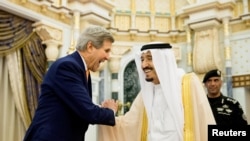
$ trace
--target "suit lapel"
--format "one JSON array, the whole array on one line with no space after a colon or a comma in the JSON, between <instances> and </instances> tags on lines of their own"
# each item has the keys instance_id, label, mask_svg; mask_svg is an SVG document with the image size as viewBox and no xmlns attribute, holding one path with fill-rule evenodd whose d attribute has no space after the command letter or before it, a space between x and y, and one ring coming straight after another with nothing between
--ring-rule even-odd
<instances>
[{"instance_id":1,"label":"suit lapel","mask_svg":"<svg viewBox=\"0 0 250 141\"><path fill-rule=\"evenodd\" d=\"M74 53L70 54L77 62L81 67L84 72L86 72L85 69L85 67L82 59L80 55L76 50ZM91 77L89 73L88 77L87 86L88 84L87 88L89 93L89 95L92 99L92 88ZM86 77L86 74L85 75Z\"/></svg>"}]
</instances>

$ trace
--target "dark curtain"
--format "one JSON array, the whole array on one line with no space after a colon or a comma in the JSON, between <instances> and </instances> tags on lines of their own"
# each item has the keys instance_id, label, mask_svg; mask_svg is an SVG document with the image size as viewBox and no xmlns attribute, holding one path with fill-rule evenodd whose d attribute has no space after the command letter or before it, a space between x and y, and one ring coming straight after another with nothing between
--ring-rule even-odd
<instances>
[{"instance_id":1,"label":"dark curtain","mask_svg":"<svg viewBox=\"0 0 250 141\"><path fill-rule=\"evenodd\" d=\"M5 11L0 10L0 56L4 56L15 51L20 49L22 54L22 60L23 58L22 66L24 74L24 78L25 90L29 107L30 115L32 117L37 106L37 102L40 89L40 85L43 77L46 71L47 65L45 53L45 46L43 46L40 38L33 30L32 26L33 22L28 20L12 14Z\"/></svg>"}]
</instances>

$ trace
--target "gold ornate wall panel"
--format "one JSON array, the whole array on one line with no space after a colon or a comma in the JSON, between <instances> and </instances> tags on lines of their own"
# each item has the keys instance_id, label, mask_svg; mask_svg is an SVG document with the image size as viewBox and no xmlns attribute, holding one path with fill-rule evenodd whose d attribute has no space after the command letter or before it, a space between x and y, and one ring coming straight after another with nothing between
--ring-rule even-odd
<instances>
[{"instance_id":1,"label":"gold ornate wall panel","mask_svg":"<svg viewBox=\"0 0 250 141\"><path fill-rule=\"evenodd\" d=\"M248 11L250 11L250 1L248 0Z\"/></svg>"},{"instance_id":2,"label":"gold ornate wall panel","mask_svg":"<svg viewBox=\"0 0 250 141\"><path fill-rule=\"evenodd\" d=\"M116 15L115 18L115 28L119 28L117 29L122 30L128 31L129 28L130 30L131 24L131 19L130 21L131 17L132 16L126 15Z\"/></svg>"},{"instance_id":3,"label":"gold ornate wall panel","mask_svg":"<svg viewBox=\"0 0 250 141\"><path fill-rule=\"evenodd\" d=\"M210 29L205 29L200 31L196 31L195 33L195 37L194 39L195 43L193 51L193 67L195 72L201 74L206 72L212 69L218 68L221 69L222 63L219 43L219 39L218 35L219 33L217 28L208 28Z\"/></svg>"},{"instance_id":4,"label":"gold ornate wall panel","mask_svg":"<svg viewBox=\"0 0 250 141\"><path fill-rule=\"evenodd\" d=\"M43 37L49 41L44 43L48 46L55 43L48 40L51 38L62 41L61 53L58 57L62 57L67 50L70 46L71 35L70 28L75 29L77 33L84 29L87 25L94 24L101 25L108 28L113 34L115 39L114 48L111 53L110 61L106 63L114 66L102 75L98 72L93 75L96 82L103 79L106 84L100 87L104 88L104 92L108 99L113 89L109 89L117 85L116 84L108 83L112 72L121 74L122 70L119 65L128 65L125 60L129 60L132 55L139 45L154 41L168 42L172 45L177 59L178 67L182 68L187 72L193 71L202 79L203 74L210 69L217 68L224 70L226 62L223 50L228 46L228 54L232 55L231 59L228 63L232 69L232 83L234 88L239 87L246 88L250 88L250 47L250 0L0 0L0 9L8 2L14 6L7 5L4 9L8 9L12 12L18 14L34 21L44 21L53 25L58 22L58 28L62 30L62 36L57 36L50 28L46 28L47 33L43 29L38 28L43 35L49 35ZM79 12L79 20L73 24L75 12ZM223 25L228 25L228 34L223 32ZM98 88L99 83L95 83L94 91L98 92ZM115 91L118 94L124 95L123 90ZM228 19L228 23L224 23L224 19ZM55 45L61 46L61 42ZM100 69L107 69L105 66ZM92 138L88 140L94 141ZM78 24L80 26L73 26ZM18 7L17 9L12 7Z\"/></svg>"},{"instance_id":5,"label":"gold ornate wall panel","mask_svg":"<svg viewBox=\"0 0 250 141\"><path fill-rule=\"evenodd\" d=\"M155 21L154 26L155 24L155 29L156 29L162 32L168 32L170 28L170 22L171 22L169 17L155 17Z\"/></svg>"},{"instance_id":6,"label":"gold ornate wall panel","mask_svg":"<svg viewBox=\"0 0 250 141\"><path fill-rule=\"evenodd\" d=\"M116 36L114 37L120 41L129 42L132 40L130 35L118 35L120 36ZM135 35L134 40L139 41L143 40L144 42L145 40L145 38L143 38L143 39L138 36L136 36Z\"/></svg>"},{"instance_id":7,"label":"gold ornate wall panel","mask_svg":"<svg viewBox=\"0 0 250 141\"><path fill-rule=\"evenodd\" d=\"M176 19L176 29L184 31L185 29L185 25L184 27L185 23L184 24L185 20L182 18L178 17Z\"/></svg>"},{"instance_id":8,"label":"gold ornate wall panel","mask_svg":"<svg viewBox=\"0 0 250 141\"><path fill-rule=\"evenodd\" d=\"M74 8L71 4L74 2L79 2L77 6L82 6L87 9L82 10L80 16L81 20L79 21L81 25L81 31L92 20L98 21L103 20L108 24L106 26L111 29L116 33L116 41L134 42L138 41L143 42L148 42L156 40L166 42L173 44L183 43L187 42L185 28L189 26L193 23L196 24L197 22L191 19L198 16L196 14L203 13L206 9L211 9L211 13L218 13L218 11L233 11L235 15L227 15L231 17L229 21L230 34L236 34L250 29L250 19L249 21L250 14L245 11L250 10L250 0L237 0L233 2L225 0L225 2L217 1L211 1L211 3L206 0L202 1L203 5L197 3L202 2L195 0L109 0L105 1L99 0L95 1L91 0L5 0L11 2L16 5L42 15L42 16L71 25L73 16ZM97 8L104 9L108 8L113 10L107 10L107 13L113 16L112 19L102 17L102 13L88 13L90 18L85 19L84 11L92 10ZM215 58L215 55L199 55L197 50L197 56L193 55L197 62L193 63L196 69L199 68L203 71L204 67L199 67L200 64L205 65L200 58ZM201 14L200 18L196 18L202 22L209 20L209 16L205 14ZM205 67L209 68L217 66L216 63L221 63L221 60L207 63L211 65L205 66ZM192 39L189 43L195 46L197 39L193 39L194 34L192 32ZM222 23L222 19L219 17L214 19L220 24ZM222 42L218 47L223 48L223 39L218 42ZM98 7L86 6L91 3ZM204 43L200 42L200 47L205 45ZM215 33L215 36L220 36L220 33ZM205 29L211 28L205 25ZM102 25L102 22L97 23ZM209 49L209 46L204 50ZM205 2L209 2L206 5ZM187 23L191 21L191 24ZM212 44L209 41L208 44ZM201 47L198 50L203 48Z\"/></svg>"},{"instance_id":9,"label":"gold ornate wall panel","mask_svg":"<svg viewBox=\"0 0 250 141\"><path fill-rule=\"evenodd\" d=\"M141 32L148 32L151 28L152 24L154 24L154 27L152 27L153 29L158 31L161 32L168 32L171 28L171 20L170 16L166 13L157 13L153 19L153 22L155 23L151 23L151 20L150 13L147 13L137 12L137 14L135 17L135 28ZM129 11L116 11L116 13L114 17L115 22L114 23L115 28L116 28L119 30L128 30L132 28L131 24L131 16ZM179 20L182 22L184 21Z\"/></svg>"},{"instance_id":10,"label":"gold ornate wall panel","mask_svg":"<svg viewBox=\"0 0 250 141\"><path fill-rule=\"evenodd\" d=\"M233 86L234 88L239 87L249 87L250 85L250 74L246 75L243 75L235 76L234 75L232 80Z\"/></svg>"},{"instance_id":11,"label":"gold ornate wall panel","mask_svg":"<svg viewBox=\"0 0 250 141\"><path fill-rule=\"evenodd\" d=\"M232 51L232 61L233 69L232 71L234 75L249 74L250 74L250 50L249 46L250 44L250 40L249 36L245 36L233 41L231 41Z\"/></svg>"},{"instance_id":12,"label":"gold ornate wall panel","mask_svg":"<svg viewBox=\"0 0 250 141\"><path fill-rule=\"evenodd\" d=\"M234 8L235 8L234 13L235 18L236 17L242 14L243 13L243 9L242 6L243 6L241 1L236 1L236 4Z\"/></svg>"},{"instance_id":13,"label":"gold ornate wall panel","mask_svg":"<svg viewBox=\"0 0 250 141\"><path fill-rule=\"evenodd\" d=\"M139 29L139 31L146 31L147 32L150 28L150 17L148 16L137 16L136 19L136 29Z\"/></svg>"},{"instance_id":14,"label":"gold ornate wall panel","mask_svg":"<svg viewBox=\"0 0 250 141\"><path fill-rule=\"evenodd\" d=\"M245 22L235 23L230 25L230 27L231 33L235 33L244 31L249 30L250 30L250 20L249 23L246 21ZM235 20L231 20L231 22L237 21Z\"/></svg>"},{"instance_id":15,"label":"gold ornate wall panel","mask_svg":"<svg viewBox=\"0 0 250 141\"><path fill-rule=\"evenodd\" d=\"M115 14L116 19L115 20L115 27L113 28L118 28L118 30L124 30L125 28L120 29L121 25L121 21L124 21L119 17L121 13L122 14L128 14L132 15L134 14L135 18L134 22L130 17L130 28L135 28L131 25L135 24L135 26L136 30L141 31L147 31L151 29L156 30L160 32L167 32L172 29L171 28L171 18L170 20L171 7L176 7L170 5L170 0L128 0L126 1L119 0L115 1L116 4L115 9L116 13ZM181 2L181 5L186 5L188 1L178 1ZM151 15L152 19L149 19ZM171 12L174 13L176 12Z\"/></svg>"},{"instance_id":16,"label":"gold ornate wall panel","mask_svg":"<svg viewBox=\"0 0 250 141\"><path fill-rule=\"evenodd\" d=\"M45 16L53 19L56 20L60 21L64 23L69 24L71 23L71 15L69 15L69 14L71 10L67 8L60 5L58 5L62 3L55 3L52 1L44 1L43 3L35 2L31 2L27 0L26 1L16 0L9 0L14 4L16 4L24 8L31 10L33 12L41 14Z\"/></svg>"},{"instance_id":17,"label":"gold ornate wall panel","mask_svg":"<svg viewBox=\"0 0 250 141\"><path fill-rule=\"evenodd\" d=\"M181 47L174 47L176 46L172 47L175 55L176 60L179 61L183 58L182 57Z\"/></svg>"}]
</instances>

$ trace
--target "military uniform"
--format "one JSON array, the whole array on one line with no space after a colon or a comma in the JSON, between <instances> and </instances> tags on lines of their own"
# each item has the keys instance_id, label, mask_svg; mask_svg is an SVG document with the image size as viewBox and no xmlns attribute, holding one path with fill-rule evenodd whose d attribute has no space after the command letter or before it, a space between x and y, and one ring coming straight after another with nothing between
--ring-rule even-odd
<instances>
[{"instance_id":1,"label":"military uniform","mask_svg":"<svg viewBox=\"0 0 250 141\"><path fill-rule=\"evenodd\" d=\"M218 98L208 98L212 110L216 121L217 125L229 125L236 126L247 125L247 121L242 108L239 102L233 98L227 97L221 94Z\"/></svg>"}]
</instances>

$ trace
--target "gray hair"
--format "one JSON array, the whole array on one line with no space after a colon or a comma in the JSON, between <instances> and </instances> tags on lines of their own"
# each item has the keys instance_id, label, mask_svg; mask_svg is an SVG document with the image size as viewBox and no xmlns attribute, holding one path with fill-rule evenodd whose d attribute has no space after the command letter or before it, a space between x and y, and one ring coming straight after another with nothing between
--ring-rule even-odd
<instances>
[{"instance_id":1,"label":"gray hair","mask_svg":"<svg viewBox=\"0 0 250 141\"><path fill-rule=\"evenodd\" d=\"M114 38L110 32L106 29L100 26L91 26L87 28L81 33L81 34L77 42L76 46L76 50L82 51L86 49L87 45L87 43L91 41L91 42L96 49L101 48L103 46L103 42L107 40L113 43L115 41Z\"/></svg>"}]
</instances>

